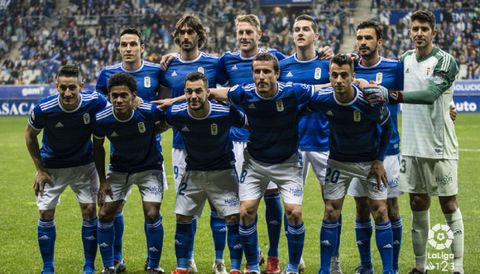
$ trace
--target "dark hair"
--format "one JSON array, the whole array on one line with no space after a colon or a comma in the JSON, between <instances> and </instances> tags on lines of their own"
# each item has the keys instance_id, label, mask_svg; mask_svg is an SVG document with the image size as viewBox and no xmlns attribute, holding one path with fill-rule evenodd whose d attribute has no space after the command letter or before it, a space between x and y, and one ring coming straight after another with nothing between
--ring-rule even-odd
<instances>
[{"instance_id":1,"label":"dark hair","mask_svg":"<svg viewBox=\"0 0 480 274\"><path fill-rule=\"evenodd\" d=\"M254 61L272 61L273 63L274 72L277 73L279 72L280 68L278 60L275 56L269 53L258 53L253 60ZM253 61L252 63L252 70L253 68Z\"/></svg>"},{"instance_id":2,"label":"dark hair","mask_svg":"<svg viewBox=\"0 0 480 274\"><path fill-rule=\"evenodd\" d=\"M429 24L433 32L435 29L436 20L434 15L432 12L425 10L418 10L414 12L411 17L411 22L415 21L426 22Z\"/></svg>"},{"instance_id":3,"label":"dark hair","mask_svg":"<svg viewBox=\"0 0 480 274\"><path fill-rule=\"evenodd\" d=\"M295 23L299 21L303 20L311 22L313 31L315 33L317 33L318 26L315 20L312 16L306 14L302 14L295 18L294 24Z\"/></svg>"},{"instance_id":4,"label":"dark hair","mask_svg":"<svg viewBox=\"0 0 480 274\"><path fill-rule=\"evenodd\" d=\"M197 33L198 37L198 47L201 48L206 44L207 40L206 30L204 26L202 24L199 18L193 15L184 15L183 17L178 20L175 26L175 30L173 34L174 38L174 41L178 46L180 42L177 36L179 35L179 31L180 31L182 27L186 26L190 27Z\"/></svg>"},{"instance_id":5,"label":"dark hair","mask_svg":"<svg viewBox=\"0 0 480 274\"><path fill-rule=\"evenodd\" d=\"M185 87L187 81L193 82L195 81L202 80L204 84L205 88L209 89L208 88L208 79L206 75L200 72L196 72L189 73L185 79L184 84Z\"/></svg>"},{"instance_id":6,"label":"dark hair","mask_svg":"<svg viewBox=\"0 0 480 274\"><path fill-rule=\"evenodd\" d=\"M78 66L73 64L67 64L62 66L61 66L57 74L57 78L62 76L65 77L72 77L79 78L79 79L81 82L82 74Z\"/></svg>"},{"instance_id":7,"label":"dark hair","mask_svg":"<svg viewBox=\"0 0 480 274\"><path fill-rule=\"evenodd\" d=\"M383 35L382 28L378 21L371 19L370 20L364 21L359 24L356 28L357 32L360 29L372 28L375 30L377 41L378 39L382 39L384 38Z\"/></svg>"},{"instance_id":8,"label":"dark hair","mask_svg":"<svg viewBox=\"0 0 480 274\"><path fill-rule=\"evenodd\" d=\"M138 36L140 44L142 45L144 44L142 39L142 35L140 31L135 28L125 28L120 34L120 39L123 35L128 34L132 34Z\"/></svg>"},{"instance_id":9,"label":"dark hair","mask_svg":"<svg viewBox=\"0 0 480 274\"><path fill-rule=\"evenodd\" d=\"M333 64L337 64L338 66L347 65L345 64L349 65L351 70L353 71L353 61L350 55L345 54L341 53L342 54L338 54L333 57L330 62L330 66Z\"/></svg>"},{"instance_id":10,"label":"dark hair","mask_svg":"<svg viewBox=\"0 0 480 274\"><path fill-rule=\"evenodd\" d=\"M108 84L107 89L109 93L113 87L118 86L127 86L132 94L136 94L137 88L135 79L129 74L125 73L121 72L123 73L116 73L111 76L108 81Z\"/></svg>"}]
</instances>

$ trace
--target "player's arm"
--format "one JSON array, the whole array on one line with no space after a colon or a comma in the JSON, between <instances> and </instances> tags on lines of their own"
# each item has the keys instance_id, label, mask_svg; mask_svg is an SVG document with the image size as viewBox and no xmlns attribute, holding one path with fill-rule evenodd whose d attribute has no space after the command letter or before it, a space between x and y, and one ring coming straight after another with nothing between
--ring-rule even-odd
<instances>
[{"instance_id":1,"label":"player's arm","mask_svg":"<svg viewBox=\"0 0 480 274\"><path fill-rule=\"evenodd\" d=\"M53 186L53 180L52 178L45 169L42 163L41 158L39 145L37 137L41 130L35 129L30 125L27 125L25 132L25 139L27 148L35 166L36 172L34 180L34 184L33 186L36 196L40 195L43 196L44 185L47 183Z\"/></svg>"},{"instance_id":2,"label":"player's arm","mask_svg":"<svg viewBox=\"0 0 480 274\"><path fill-rule=\"evenodd\" d=\"M157 105L157 108L165 110L165 109L178 102L185 101L186 99L185 95L182 95L177 97L171 98L160 99L151 101L151 103Z\"/></svg>"},{"instance_id":3,"label":"player's arm","mask_svg":"<svg viewBox=\"0 0 480 274\"><path fill-rule=\"evenodd\" d=\"M100 185L98 191L98 205L101 206L104 204L106 195L113 196L110 184L106 178L105 165L105 155L106 155L104 146L104 142L105 138L94 136L93 141L93 153L94 161L99 178Z\"/></svg>"},{"instance_id":4,"label":"player's arm","mask_svg":"<svg viewBox=\"0 0 480 274\"><path fill-rule=\"evenodd\" d=\"M329 81L328 83L322 84L318 84L314 85L314 88L316 89L314 89L316 92L319 91L324 88L332 86L331 85L331 84Z\"/></svg>"},{"instance_id":5,"label":"player's arm","mask_svg":"<svg viewBox=\"0 0 480 274\"><path fill-rule=\"evenodd\" d=\"M388 109L385 105L381 109L388 118L383 120L380 125L381 125L381 133L378 154L376 158L373 162L369 173L368 178L373 177L377 180L377 185L383 184L386 188L388 183L386 172L383 165L383 161L385 157L390 141L391 136L393 131L393 126Z\"/></svg>"},{"instance_id":6,"label":"player's arm","mask_svg":"<svg viewBox=\"0 0 480 274\"><path fill-rule=\"evenodd\" d=\"M210 93L210 99L214 99L218 101L228 101L228 94L229 88L211 88L209 89Z\"/></svg>"},{"instance_id":7,"label":"player's arm","mask_svg":"<svg viewBox=\"0 0 480 274\"><path fill-rule=\"evenodd\" d=\"M326 46L327 47L321 47L317 49L317 54L319 57L319 59L325 60L329 60L333 58L334 54L333 50L330 47Z\"/></svg>"},{"instance_id":8,"label":"player's arm","mask_svg":"<svg viewBox=\"0 0 480 274\"><path fill-rule=\"evenodd\" d=\"M177 54L175 53L170 53L166 54L161 57L160 64L162 68L162 69L166 70L167 69L169 64L177 57Z\"/></svg>"}]
</instances>

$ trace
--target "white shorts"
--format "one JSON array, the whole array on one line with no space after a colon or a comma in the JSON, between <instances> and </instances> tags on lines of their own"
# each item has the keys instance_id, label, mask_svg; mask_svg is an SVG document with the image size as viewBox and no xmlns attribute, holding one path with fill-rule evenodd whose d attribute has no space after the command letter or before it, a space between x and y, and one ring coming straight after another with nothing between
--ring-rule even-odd
<instances>
[{"instance_id":1,"label":"white shorts","mask_svg":"<svg viewBox=\"0 0 480 274\"><path fill-rule=\"evenodd\" d=\"M238 181L236 173L234 169L229 169L225 170L205 171L186 171L177 192L174 213L186 216L200 216L203 210L207 198L216 210L219 216L223 217L238 214L240 209L240 201L238 195Z\"/></svg>"},{"instance_id":2,"label":"white shorts","mask_svg":"<svg viewBox=\"0 0 480 274\"><path fill-rule=\"evenodd\" d=\"M317 179L321 185L325 185L325 177L327 165L328 155L329 157L329 151L300 151L302 158L303 165L302 172L302 177L305 184L308 174L310 164L314 173Z\"/></svg>"},{"instance_id":3,"label":"white shorts","mask_svg":"<svg viewBox=\"0 0 480 274\"><path fill-rule=\"evenodd\" d=\"M186 167L186 162L185 160L187 155L186 154L186 150L184 149L180 149L172 148L172 166L173 170L174 182L175 192L178 192L178 187L182 181L182 178L184 175Z\"/></svg>"},{"instance_id":4,"label":"white shorts","mask_svg":"<svg viewBox=\"0 0 480 274\"><path fill-rule=\"evenodd\" d=\"M163 170L147 170L136 173L129 173L113 171L109 171L107 175L107 179L110 182L113 195L113 200L107 195L105 202L112 202L121 200L125 200L131 189L133 184L137 185L143 201L161 203L163 198Z\"/></svg>"},{"instance_id":5,"label":"white shorts","mask_svg":"<svg viewBox=\"0 0 480 274\"><path fill-rule=\"evenodd\" d=\"M239 193L241 201L260 199L265 193L270 182L274 182L278 187L284 203L301 205L303 198L303 180L301 174L302 166L300 153L296 153L284 162L277 164L269 164L260 162L253 159L246 149L244 153L245 160L244 167L239 179L240 182Z\"/></svg>"},{"instance_id":6,"label":"white shorts","mask_svg":"<svg viewBox=\"0 0 480 274\"><path fill-rule=\"evenodd\" d=\"M329 159L326 173L324 191L324 196L326 200L335 200L343 198L348 190L348 194L357 197L367 197L373 200L380 200L387 199L387 188L381 183L379 188L375 178L366 179L371 168L372 162L361 162L357 163L349 162L342 162L331 159ZM351 183L355 183L356 187L350 191L349 187Z\"/></svg>"},{"instance_id":7,"label":"white shorts","mask_svg":"<svg viewBox=\"0 0 480 274\"><path fill-rule=\"evenodd\" d=\"M92 203L96 203L98 186L97 174L94 163L91 163L86 165L68 168L50 169L45 169L53 179L53 187L45 183L43 196L39 195L37 197L37 206L39 210L49 210L54 209L58 203L60 196L68 185L76 195L78 202L83 204Z\"/></svg>"},{"instance_id":8,"label":"white shorts","mask_svg":"<svg viewBox=\"0 0 480 274\"><path fill-rule=\"evenodd\" d=\"M399 186L400 179L400 175L399 154L386 156L383 162L386 171L388 183L387 192L387 198L396 198L400 195ZM360 193L360 189L364 189L358 185L360 181L356 180L353 180L350 185L348 189L348 194L355 197L365 197L367 196L364 192Z\"/></svg>"},{"instance_id":9,"label":"white shorts","mask_svg":"<svg viewBox=\"0 0 480 274\"><path fill-rule=\"evenodd\" d=\"M401 180L400 187L400 191L410 193L428 194L430 196L452 196L458 194L458 160L450 159L434 159L406 156L402 156L400 163Z\"/></svg>"}]
</instances>

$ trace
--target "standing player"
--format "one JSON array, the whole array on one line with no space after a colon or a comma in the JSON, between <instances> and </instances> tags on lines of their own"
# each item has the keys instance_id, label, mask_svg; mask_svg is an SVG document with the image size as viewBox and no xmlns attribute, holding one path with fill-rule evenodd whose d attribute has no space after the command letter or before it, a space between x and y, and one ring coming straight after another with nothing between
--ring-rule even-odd
<instances>
[{"instance_id":1,"label":"standing player","mask_svg":"<svg viewBox=\"0 0 480 274\"><path fill-rule=\"evenodd\" d=\"M370 20L359 24L356 29L356 45L359 51L360 59L354 66L355 73L355 77L364 79L368 81L374 81L376 84L381 85L389 90L403 90L403 67L400 61L387 59L380 56L378 52L383 42L383 32L380 25L376 21ZM388 216L392 226L393 238L393 270L398 274L398 262L400 251L402 236L402 222L399 211L398 204L400 172L399 157L399 136L397 124L397 115L399 108L398 104L388 104L392 122L392 134L383 164L386 170L388 182L387 192ZM370 241L372 234L372 227L370 217L370 209L368 201L367 193L363 192L359 181L355 180L349 185L348 193L355 197L356 205L356 214L355 229L357 246L360 254L361 264L357 269L355 273L362 274L373 273L373 268L370 247Z\"/></svg>"},{"instance_id":2,"label":"standing player","mask_svg":"<svg viewBox=\"0 0 480 274\"><path fill-rule=\"evenodd\" d=\"M200 216L207 198L221 217L224 217L228 225L228 242L231 260L231 274L240 274L241 261L243 250L240 244L239 231L239 213L238 178L234 168L234 156L232 150L232 143L229 137L229 131L232 124L241 127L246 125L245 115L234 108L209 101L208 79L203 73L193 72L188 75L185 80L185 94L187 102L174 105L167 113L167 123L180 130L189 129L181 131L187 154L186 161L186 172L178 189L175 207L175 212L177 216L177 227L175 237L175 244L177 264L176 274L187 273L188 259L189 261L188 250L189 242L193 240L192 225L193 216ZM216 263L224 265L224 261Z\"/></svg>"},{"instance_id":3,"label":"standing player","mask_svg":"<svg viewBox=\"0 0 480 274\"><path fill-rule=\"evenodd\" d=\"M406 52L401 58L404 68L404 92L390 91L380 88L373 88L367 91L369 99L372 103L385 100L394 103L404 103L402 113L402 158L400 162L400 191L410 193L410 205L412 212L412 241L416 263L415 267L410 274L426 273L426 249L429 227L429 209L432 196L439 196L439 201L447 223L454 235L451 247L454 256L453 263L453 273L463 273L464 233L463 219L457 201L458 184L457 183L458 145L453 122L449 115L450 110L449 106L453 95L454 82L459 72L459 68L453 56L434 46L432 41L436 34L434 15L428 11L416 11L411 15L410 30L410 37L414 44L415 49Z\"/></svg>"},{"instance_id":4,"label":"standing player","mask_svg":"<svg viewBox=\"0 0 480 274\"><path fill-rule=\"evenodd\" d=\"M95 113L105 107L106 101L102 96L95 92L81 92L83 87L79 70L76 66L66 65L61 67L57 75L57 95L53 95L41 100L35 107L30 116L25 134L26 144L36 169L34 188L40 217L38 223L38 242L43 261L42 273L54 273L54 248L56 236L56 228L54 220L55 209L61 194L69 184L75 193L81 209L83 219L82 230L82 239L85 257L85 263L83 269L83 274L93 274L97 247L97 226L96 207L97 177L95 167L93 163L91 135L93 130L92 124ZM42 146L40 150L37 137L43 128Z\"/></svg>"},{"instance_id":5,"label":"standing player","mask_svg":"<svg viewBox=\"0 0 480 274\"><path fill-rule=\"evenodd\" d=\"M159 98L160 94L160 85L159 81L162 75L162 71L159 65L143 60L142 56L145 46L141 34L137 29L131 28L126 28L120 34L119 50L122 62L114 65L105 67L101 72L96 84L96 89L102 92L107 98L107 86L109 78L114 74L122 72L130 74L135 80L137 84L137 96L148 102ZM119 208L115 216L114 221L115 238L114 243L114 260L117 273L126 272L125 260L123 259L122 248L124 226L123 203ZM157 134L157 139L160 144L161 141L161 135ZM164 182L166 187L166 177L164 177Z\"/></svg>"},{"instance_id":6,"label":"standing player","mask_svg":"<svg viewBox=\"0 0 480 274\"><path fill-rule=\"evenodd\" d=\"M325 211L320 236L321 240L321 263L320 274L330 274L331 257L338 243L338 220L342 209L344 198L350 182L355 180L360 181L358 185L368 198L372 214L375 218L377 247L381 255L383 267L383 273L393 274L392 261L392 247L393 243L391 226L387 212L387 191L386 187L387 181L383 162L388 145L392 129L389 111L386 106L371 107L363 97L362 93L357 87L352 85L354 76L353 67L353 62L348 55L342 54L336 56L331 60L330 71L330 80L332 87L324 89L317 93L308 106L314 110L320 110L326 115L330 123L330 150L324 188ZM381 133L378 131L381 125Z\"/></svg>"},{"instance_id":7,"label":"standing player","mask_svg":"<svg viewBox=\"0 0 480 274\"><path fill-rule=\"evenodd\" d=\"M155 123L163 119L163 113L154 106L148 103L142 103L136 109L134 104L136 97L136 83L134 78L126 73L117 73L110 77L107 88L109 97L112 105L97 113L95 120L94 135L94 157L100 181L99 196L99 211L98 240L104 266L104 273L115 273L114 262L114 233L113 223L115 214L131 188L132 184L137 184L142 198L145 221L145 230L148 252L147 273L164 273L159 267L163 242L163 228L160 210L163 193L163 172L162 167L163 159L161 154L160 145L156 138ZM111 147L110 160L108 174L105 174L105 152L103 144L106 136L110 141Z\"/></svg>"},{"instance_id":8,"label":"standing player","mask_svg":"<svg viewBox=\"0 0 480 274\"><path fill-rule=\"evenodd\" d=\"M216 87L215 81L218 62L218 58L201 52L200 49L207 41L206 30L197 17L190 15L184 15L176 24L174 34L174 40L179 48L179 54L169 65L164 74L164 79L160 80L162 85L169 88L172 97L177 97L184 94L184 80L188 74L197 71L206 75L209 81L209 87ZM215 249L215 260L214 269L215 273L221 273L225 272L224 259L224 250L226 242L226 224L224 219L218 217L214 207L211 207L211 212L210 223L212 231ZM186 156L185 147L181 135L181 130L174 129L172 156L172 160L174 175L175 188L177 192L185 170L186 164L185 160ZM193 256L194 244L192 239L190 250L189 270L192 272L197 272ZM196 218L194 218L192 227L195 235L196 229Z\"/></svg>"},{"instance_id":9,"label":"standing player","mask_svg":"<svg viewBox=\"0 0 480 274\"><path fill-rule=\"evenodd\" d=\"M300 15L295 20L293 27L293 39L295 47L295 54L285 59L280 61L280 76L279 81L300 83L307 84L324 84L329 83L328 73L329 73L329 60L320 60L315 49L315 43L318 39L317 28L317 24L311 16L307 15ZM299 118L299 147L303 161L302 176L305 184L310 164L323 190L324 179L328 156L328 146L329 126L326 117L320 112L304 112ZM337 252L332 258L332 273L341 273L338 257L338 247ZM300 267L305 266L302 263ZM299 272L303 272L302 268Z\"/></svg>"}]
</instances>

